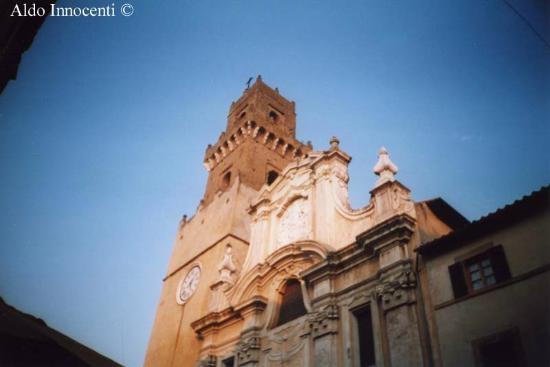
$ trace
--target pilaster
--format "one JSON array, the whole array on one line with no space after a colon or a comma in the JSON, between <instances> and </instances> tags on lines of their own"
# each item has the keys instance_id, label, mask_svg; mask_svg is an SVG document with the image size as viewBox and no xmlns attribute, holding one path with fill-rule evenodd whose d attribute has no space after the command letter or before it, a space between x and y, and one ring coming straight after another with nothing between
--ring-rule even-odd
<instances>
[{"instance_id":1,"label":"pilaster","mask_svg":"<svg viewBox=\"0 0 550 367\"><path fill-rule=\"evenodd\" d=\"M416 291L417 281L412 267L413 263L407 251L407 244L411 239L414 232L415 219L405 214L401 214L385 221L358 238L358 242L366 249L371 248L378 256L379 268L378 283L374 294L380 318L385 330L383 340L386 345L384 349L390 366L420 366L422 362L416 305ZM390 185L393 183L385 183L382 185Z\"/></svg>"}]
</instances>

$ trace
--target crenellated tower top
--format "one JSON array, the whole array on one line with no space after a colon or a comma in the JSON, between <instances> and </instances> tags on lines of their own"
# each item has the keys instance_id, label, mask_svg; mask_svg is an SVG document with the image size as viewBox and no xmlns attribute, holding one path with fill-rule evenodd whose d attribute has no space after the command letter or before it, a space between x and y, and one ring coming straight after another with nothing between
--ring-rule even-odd
<instances>
[{"instance_id":1,"label":"crenellated tower top","mask_svg":"<svg viewBox=\"0 0 550 367\"><path fill-rule=\"evenodd\" d=\"M230 131L242 124L243 121L252 121L269 126L274 133L282 137L291 138L295 138L296 121L295 102L287 100L286 98L279 94L278 88L273 89L264 83L260 75L256 79L255 83L244 91L243 95L236 101L232 103L228 114L226 131Z\"/></svg>"},{"instance_id":2,"label":"crenellated tower top","mask_svg":"<svg viewBox=\"0 0 550 367\"><path fill-rule=\"evenodd\" d=\"M208 145L205 153L204 164L209 173L208 183L203 203L209 203L217 191L223 191L233 184L234 179L238 176L241 183L257 190L264 184L278 175L288 163L295 159L303 158L312 148L310 144L306 145L295 139L296 123L295 103L280 95L277 88L273 89L263 82L259 75L254 84L247 88L239 99L232 103L228 114L226 131L222 132L217 142L213 145Z\"/></svg>"}]
</instances>

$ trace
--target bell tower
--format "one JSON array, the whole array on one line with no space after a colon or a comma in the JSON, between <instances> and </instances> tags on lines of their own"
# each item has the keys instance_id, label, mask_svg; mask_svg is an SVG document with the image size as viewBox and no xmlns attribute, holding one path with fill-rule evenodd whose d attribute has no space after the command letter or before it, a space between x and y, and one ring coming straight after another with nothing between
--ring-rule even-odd
<instances>
[{"instance_id":1,"label":"bell tower","mask_svg":"<svg viewBox=\"0 0 550 367\"><path fill-rule=\"evenodd\" d=\"M221 301L212 295L219 294L218 290L237 276L242 269L250 242L251 215L249 211L251 201L256 197L263 185L271 185L286 166L294 160L305 157L312 149L310 144L304 145L295 138L296 121L295 104L280 95L277 89L272 89L258 76L253 85L246 89L241 97L231 104L227 118L226 130L221 133L217 142L207 147L203 162L209 174L204 195L193 217L184 216L180 223L166 275L163 280L163 287L145 361L145 366L189 366L199 358L200 343L190 325Z\"/></svg>"},{"instance_id":2,"label":"bell tower","mask_svg":"<svg viewBox=\"0 0 550 367\"><path fill-rule=\"evenodd\" d=\"M273 180L291 160L305 156L312 148L310 144L305 145L295 139L296 122L295 103L284 98L279 92L277 88L273 89L263 82L259 75L254 84L245 90L243 94L237 101L232 103L227 118L227 127L214 145L208 145L205 153L204 164L209 173L206 190L203 200L203 205L207 205L216 194L225 190L239 177L240 183L257 190L268 181Z\"/></svg>"}]
</instances>

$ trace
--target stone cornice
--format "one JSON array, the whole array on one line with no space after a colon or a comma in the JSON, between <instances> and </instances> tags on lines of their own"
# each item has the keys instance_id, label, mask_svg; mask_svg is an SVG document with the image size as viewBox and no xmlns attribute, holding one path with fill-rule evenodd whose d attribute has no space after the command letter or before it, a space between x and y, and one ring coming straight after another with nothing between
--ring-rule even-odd
<instances>
[{"instance_id":1,"label":"stone cornice","mask_svg":"<svg viewBox=\"0 0 550 367\"><path fill-rule=\"evenodd\" d=\"M373 196L387 188L388 186L395 185L399 186L399 187L405 191L405 192L410 193L410 189L409 189L399 181L397 180L393 180L391 181L387 181L374 188L370 191L371 195Z\"/></svg>"},{"instance_id":2,"label":"stone cornice","mask_svg":"<svg viewBox=\"0 0 550 367\"><path fill-rule=\"evenodd\" d=\"M407 243L411 239L414 232L415 219L406 214L402 214L392 217L357 236L357 240L352 244L347 246L336 252L329 253L325 259L300 274L309 281L315 281L327 276L334 275L344 272L350 267L354 266L358 263L372 259L376 259L381 249L396 244L400 244Z\"/></svg>"},{"instance_id":3,"label":"stone cornice","mask_svg":"<svg viewBox=\"0 0 550 367\"><path fill-rule=\"evenodd\" d=\"M228 233L212 243L212 244L193 257L177 267L173 270L168 273L162 280L163 282L174 275L182 269L193 262L201 256L212 248L217 245L221 242L230 237L242 242L247 245L249 245L248 241L232 233Z\"/></svg>"},{"instance_id":4,"label":"stone cornice","mask_svg":"<svg viewBox=\"0 0 550 367\"><path fill-rule=\"evenodd\" d=\"M221 328L238 320L242 320L248 314L253 312L262 311L267 307L268 300L261 296L256 296L234 307L231 306L219 312L212 312L197 320L191 323L191 326L195 332L199 337Z\"/></svg>"},{"instance_id":5,"label":"stone cornice","mask_svg":"<svg viewBox=\"0 0 550 367\"><path fill-rule=\"evenodd\" d=\"M406 243L410 241L414 232L416 220L407 214L401 214L390 218L385 221L378 224L367 231L357 236L357 244L368 252L371 248L377 254L381 248L389 246L395 243Z\"/></svg>"}]
</instances>

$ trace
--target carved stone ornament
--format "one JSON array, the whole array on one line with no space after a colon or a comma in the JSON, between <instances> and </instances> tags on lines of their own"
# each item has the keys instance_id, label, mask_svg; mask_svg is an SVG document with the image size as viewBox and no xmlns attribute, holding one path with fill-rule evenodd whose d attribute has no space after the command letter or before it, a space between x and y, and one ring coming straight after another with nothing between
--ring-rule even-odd
<instances>
[{"instance_id":1,"label":"carved stone ornament","mask_svg":"<svg viewBox=\"0 0 550 367\"><path fill-rule=\"evenodd\" d=\"M259 361L260 343L260 337L254 336L246 339L238 345L237 357L238 361L238 365L244 365L248 363L256 363Z\"/></svg>"},{"instance_id":2,"label":"carved stone ornament","mask_svg":"<svg viewBox=\"0 0 550 367\"><path fill-rule=\"evenodd\" d=\"M410 197L409 192L400 187L396 185L392 189L392 210L403 212L412 210L414 208L414 204Z\"/></svg>"},{"instance_id":3,"label":"carved stone ornament","mask_svg":"<svg viewBox=\"0 0 550 367\"><path fill-rule=\"evenodd\" d=\"M216 367L217 363L217 361L216 356L212 355L209 355L202 359L197 363L197 367Z\"/></svg>"},{"instance_id":4,"label":"carved stone ornament","mask_svg":"<svg viewBox=\"0 0 550 367\"><path fill-rule=\"evenodd\" d=\"M410 301L412 296L408 291L416 287L416 279L414 273L411 271L405 271L388 279L375 288L376 296L381 300L383 309L389 309Z\"/></svg>"},{"instance_id":5,"label":"carved stone ornament","mask_svg":"<svg viewBox=\"0 0 550 367\"><path fill-rule=\"evenodd\" d=\"M280 221L279 226L278 242L280 247L298 240L304 240L308 238L310 225L309 220L309 211L307 206L308 202L303 199L297 199L287 208Z\"/></svg>"},{"instance_id":6,"label":"carved stone ornament","mask_svg":"<svg viewBox=\"0 0 550 367\"><path fill-rule=\"evenodd\" d=\"M315 181L319 181L323 179L329 179L331 176L332 171L330 166L328 165L323 165L319 167L318 167L313 174Z\"/></svg>"},{"instance_id":7,"label":"carved stone ornament","mask_svg":"<svg viewBox=\"0 0 550 367\"><path fill-rule=\"evenodd\" d=\"M308 324L312 334L313 338L317 338L330 333L337 333L338 327L337 321L339 317L338 307L335 303L331 303L324 307L321 311L312 313L308 315Z\"/></svg>"}]
</instances>

